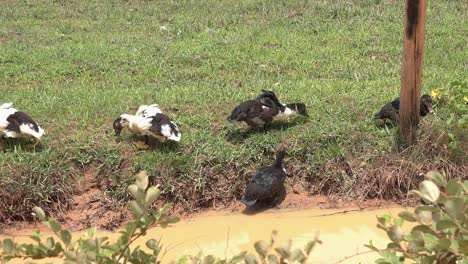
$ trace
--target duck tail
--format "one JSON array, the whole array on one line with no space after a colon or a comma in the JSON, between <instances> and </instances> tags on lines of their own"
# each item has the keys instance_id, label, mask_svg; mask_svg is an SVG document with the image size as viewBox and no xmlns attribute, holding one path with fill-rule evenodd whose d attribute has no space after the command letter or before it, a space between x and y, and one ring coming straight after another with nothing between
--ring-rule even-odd
<instances>
[{"instance_id":1,"label":"duck tail","mask_svg":"<svg viewBox=\"0 0 468 264\"><path fill-rule=\"evenodd\" d=\"M240 200L240 201L247 206L251 206L255 204L257 201L258 200L250 200L244 197Z\"/></svg>"},{"instance_id":2,"label":"duck tail","mask_svg":"<svg viewBox=\"0 0 468 264\"><path fill-rule=\"evenodd\" d=\"M12 107L13 105L13 103L9 102L11 103L5 103L1 105L0 104L0 109L7 109Z\"/></svg>"},{"instance_id":3,"label":"duck tail","mask_svg":"<svg viewBox=\"0 0 468 264\"><path fill-rule=\"evenodd\" d=\"M238 121L242 121L246 118L246 114L241 111L237 106L232 112L231 115L227 117L227 121L231 123Z\"/></svg>"},{"instance_id":4,"label":"duck tail","mask_svg":"<svg viewBox=\"0 0 468 264\"><path fill-rule=\"evenodd\" d=\"M276 106L280 108L284 108L284 106L279 100L276 95L273 91L263 90L262 89L262 94L261 94L256 98L262 100L264 98L269 98L274 102Z\"/></svg>"}]
</instances>

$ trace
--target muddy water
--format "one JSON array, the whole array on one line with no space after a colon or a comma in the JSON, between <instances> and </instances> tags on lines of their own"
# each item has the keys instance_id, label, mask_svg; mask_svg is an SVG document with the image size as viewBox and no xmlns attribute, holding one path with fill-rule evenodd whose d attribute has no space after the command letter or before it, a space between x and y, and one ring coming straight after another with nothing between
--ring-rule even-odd
<instances>
[{"instance_id":1,"label":"muddy water","mask_svg":"<svg viewBox=\"0 0 468 264\"><path fill-rule=\"evenodd\" d=\"M295 246L301 247L315 236L316 232L320 231L320 238L324 243L316 248L310 258L310 263L334 263L344 261L339 263L373 263L378 256L373 253L361 254L346 260L343 259L349 256L369 250L362 245L372 240L377 247L383 247L388 243L384 232L376 228L376 215L390 214L394 216L405 208L393 208L365 211L340 213L344 210L323 210L313 209L297 211L273 210L249 216L240 214L216 213L205 214L182 221L171 227L164 229L152 229L146 237L136 243L144 246L144 242L150 238L161 239L167 250L162 262L166 263L184 254L196 254L201 251L205 254L212 254L223 257L227 255L228 257L243 250L253 251L253 243L258 240L268 241L272 230L279 230L278 240L279 245L291 238ZM22 242L27 241L22 230L14 239ZM106 235L113 239L117 238L117 233L100 232L99 235ZM15 263L25 263L23 261Z\"/></svg>"}]
</instances>

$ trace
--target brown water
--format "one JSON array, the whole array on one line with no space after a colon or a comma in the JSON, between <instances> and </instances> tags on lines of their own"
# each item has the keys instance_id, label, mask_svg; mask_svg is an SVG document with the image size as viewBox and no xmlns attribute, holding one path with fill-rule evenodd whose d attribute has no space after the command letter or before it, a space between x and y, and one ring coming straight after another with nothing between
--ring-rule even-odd
<instances>
[{"instance_id":1,"label":"brown water","mask_svg":"<svg viewBox=\"0 0 468 264\"><path fill-rule=\"evenodd\" d=\"M167 250L162 262L166 263L184 254L196 254L201 251L205 254L211 254L222 257L231 256L243 250L254 251L252 244L256 241L261 240L269 241L272 230L279 230L278 245L292 238L294 246L301 247L315 236L318 230L323 244L316 247L310 258L310 263L335 263L357 253L368 251L363 245L371 239L377 247L385 247L388 241L383 231L376 228L376 215L390 214L394 216L405 208L393 208L365 211L343 213L343 210L331 210L311 209L298 211L278 210L272 210L252 216L240 214L218 213L211 213L193 217L182 221L171 227L164 229L159 228L150 230L147 236L135 243L144 247L144 242L150 238L161 239ZM339 263L373 263L378 256L374 253L365 253ZM16 241L23 242L28 241L28 237L23 236L23 231L15 237ZM118 234L101 231L98 235L110 236L111 240L117 238ZM19 262L10 263L24 263L23 259ZM80 234L73 234L76 238ZM51 261L55 263L60 263L60 261Z\"/></svg>"}]
</instances>

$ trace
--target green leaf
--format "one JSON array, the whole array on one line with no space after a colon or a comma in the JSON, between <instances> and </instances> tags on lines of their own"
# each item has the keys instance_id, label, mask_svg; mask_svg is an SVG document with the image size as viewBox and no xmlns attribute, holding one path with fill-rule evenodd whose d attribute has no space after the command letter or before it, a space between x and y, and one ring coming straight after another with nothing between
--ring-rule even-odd
<instances>
[{"instance_id":1,"label":"green leaf","mask_svg":"<svg viewBox=\"0 0 468 264\"><path fill-rule=\"evenodd\" d=\"M438 241L438 246L443 249L444 249L448 250L451 244L451 239L445 238L443 238Z\"/></svg>"},{"instance_id":2,"label":"green leaf","mask_svg":"<svg viewBox=\"0 0 468 264\"><path fill-rule=\"evenodd\" d=\"M305 260L305 256L302 251L303 250L297 249L296 249L292 251L289 258L294 261L296 261L300 263L301 263Z\"/></svg>"},{"instance_id":3,"label":"green leaf","mask_svg":"<svg viewBox=\"0 0 468 264\"><path fill-rule=\"evenodd\" d=\"M158 244L157 240L153 239L149 239L146 243L146 245L149 249L153 250L157 248L156 247L158 246Z\"/></svg>"},{"instance_id":4,"label":"green leaf","mask_svg":"<svg viewBox=\"0 0 468 264\"><path fill-rule=\"evenodd\" d=\"M55 243L54 238L50 237L49 236L46 240L46 245L48 249L52 249L55 245Z\"/></svg>"},{"instance_id":5,"label":"green leaf","mask_svg":"<svg viewBox=\"0 0 468 264\"><path fill-rule=\"evenodd\" d=\"M400 217L405 220L409 222L416 222L417 220L416 215L414 213L406 211L403 211L398 214L399 216Z\"/></svg>"},{"instance_id":6,"label":"green leaf","mask_svg":"<svg viewBox=\"0 0 468 264\"><path fill-rule=\"evenodd\" d=\"M277 230L273 230L271 236L270 242L270 246L274 246L273 245L275 242L277 238L278 232Z\"/></svg>"},{"instance_id":7,"label":"green leaf","mask_svg":"<svg viewBox=\"0 0 468 264\"><path fill-rule=\"evenodd\" d=\"M242 251L242 252L235 256L230 259L228 263L230 264L234 264L239 262L245 259L245 257L247 253L246 251Z\"/></svg>"},{"instance_id":8,"label":"green leaf","mask_svg":"<svg viewBox=\"0 0 468 264\"><path fill-rule=\"evenodd\" d=\"M202 259L201 264L211 264L215 262L215 257L211 255L207 255L209 256L206 256Z\"/></svg>"},{"instance_id":9,"label":"green leaf","mask_svg":"<svg viewBox=\"0 0 468 264\"><path fill-rule=\"evenodd\" d=\"M141 200L143 198L144 192L143 190L140 190L136 184L132 184L127 187L127 189L128 191L134 199L139 200Z\"/></svg>"},{"instance_id":10,"label":"green leaf","mask_svg":"<svg viewBox=\"0 0 468 264\"><path fill-rule=\"evenodd\" d=\"M89 252L86 252L86 258L89 262L90 263L96 263L93 261L96 261L97 257L97 256L96 252L91 251L87 251Z\"/></svg>"},{"instance_id":11,"label":"green leaf","mask_svg":"<svg viewBox=\"0 0 468 264\"><path fill-rule=\"evenodd\" d=\"M40 242L41 240L40 236L40 232L39 230L35 230L32 236L31 235L31 239L32 239L37 242Z\"/></svg>"},{"instance_id":12,"label":"green leaf","mask_svg":"<svg viewBox=\"0 0 468 264\"><path fill-rule=\"evenodd\" d=\"M421 193L421 197L425 200L432 203L436 203L440 195L440 191L438 187L433 182L426 180L425 180L421 182L419 186L419 192Z\"/></svg>"},{"instance_id":13,"label":"green leaf","mask_svg":"<svg viewBox=\"0 0 468 264\"><path fill-rule=\"evenodd\" d=\"M93 238L95 234L96 230L96 227L92 227L87 230L87 234L88 238Z\"/></svg>"},{"instance_id":14,"label":"green leaf","mask_svg":"<svg viewBox=\"0 0 468 264\"><path fill-rule=\"evenodd\" d=\"M125 229L126 233L129 235L133 235L137 227L137 223L135 222L130 222L126 224Z\"/></svg>"},{"instance_id":15,"label":"green leaf","mask_svg":"<svg viewBox=\"0 0 468 264\"><path fill-rule=\"evenodd\" d=\"M456 228L457 226L454 222L448 219L444 219L446 220L441 220L437 222L436 227L437 230L442 231L446 229L452 228Z\"/></svg>"},{"instance_id":16,"label":"green leaf","mask_svg":"<svg viewBox=\"0 0 468 264\"><path fill-rule=\"evenodd\" d=\"M438 243L438 238L435 236L429 233L424 233L423 235L425 244L424 242L425 247L428 251L432 251L433 250L437 247Z\"/></svg>"},{"instance_id":17,"label":"green leaf","mask_svg":"<svg viewBox=\"0 0 468 264\"><path fill-rule=\"evenodd\" d=\"M179 222L180 220L180 218L176 216L171 216L167 222L169 224L174 224Z\"/></svg>"},{"instance_id":18,"label":"green leaf","mask_svg":"<svg viewBox=\"0 0 468 264\"><path fill-rule=\"evenodd\" d=\"M421 192L420 192L416 190L411 190L407 193L410 195L414 195L419 197L422 198L422 196Z\"/></svg>"},{"instance_id":19,"label":"green leaf","mask_svg":"<svg viewBox=\"0 0 468 264\"><path fill-rule=\"evenodd\" d=\"M429 180L433 182L440 187L444 187L447 183L447 182L444 176L438 172L434 171L429 171L425 176L426 179Z\"/></svg>"},{"instance_id":20,"label":"green leaf","mask_svg":"<svg viewBox=\"0 0 468 264\"><path fill-rule=\"evenodd\" d=\"M148 176L146 172L144 171L140 171L136 176L136 184L140 190L146 191L145 190L147 189L148 185Z\"/></svg>"},{"instance_id":21,"label":"green leaf","mask_svg":"<svg viewBox=\"0 0 468 264\"><path fill-rule=\"evenodd\" d=\"M392 242L387 245L387 249L397 250L401 250L401 248L400 244L393 242Z\"/></svg>"},{"instance_id":22,"label":"green leaf","mask_svg":"<svg viewBox=\"0 0 468 264\"><path fill-rule=\"evenodd\" d=\"M146 206L148 206L152 204L159 196L161 193L161 191L155 187L150 187L146 192L145 198L145 202Z\"/></svg>"},{"instance_id":23,"label":"green leaf","mask_svg":"<svg viewBox=\"0 0 468 264\"><path fill-rule=\"evenodd\" d=\"M451 242L450 246L449 246L451 250L455 251L456 252L458 251L460 247L458 242L454 239L452 239Z\"/></svg>"},{"instance_id":24,"label":"green leaf","mask_svg":"<svg viewBox=\"0 0 468 264\"><path fill-rule=\"evenodd\" d=\"M412 234L413 233L417 231L424 233L433 233L433 231L426 225L418 225L414 227L411 230Z\"/></svg>"},{"instance_id":25,"label":"green leaf","mask_svg":"<svg viewBox=\"0 0 468 264\"><path fill-rule=\"evenodd\" d=\"M62 240L63 240L66 245L70 245L72 237L71 233L67 230L61 230L60 232L60 236Z\"/></svg>"},{"instance_id":26,"label":"green leaf","mask_svg":"<svg viewBox=\"0 0 468 264\"><path fill-rule=\"evenodd\" d=\"M432 211L430 210L415 210L416 212L416 216L419 223L426 225L430 225L432 222Z\"/></svg>"},{"instance_id":27,"label":"green leaf","mask_svg":"<svg viewBox=\"0 0 468 264\"><path fill-rule=\"evenodd\" d=\"M444 205L447 214L455 220L458 221L462 220L464 212L465 213L466 213L464 209L464 202L463 198L456 197L458 198L452 198L446 201Z\"/></svg>"},{"instance_id":28,"label":"green leaf","mask_svg":"<svg viewBox=\"0 0 468 264\"><path fill-rule=\"evenodd\" d=\"M402 218L398 217L400 218L395 218L394 220L394 224L400 226L400 227L402 226L404 221L403 218Z\"/></svg>"},{"instance_id":29,"label":"green leaf","mask_svg":"<svg viewBox=\"0 0 468 264\"><path fill-rule=\"evenodd\" d=\"M408 249L409 252L412 253L416 253L422 251L424 247L424 241L423 239L419 239L415 237L413 239L409 240Z\"/></svg>"},{"instance_id":30,"label":"green leaf","mask_svg":"<svg viewBox=\"0 0 468 264\"><path fill-rule=\"evenodd\" d=\"M49 219L48 224L48 225L52 230L52 231L56 233L60 231L61 230L61 226L59 222L54 219Z\"/></svg>"},{"instance_id":31,"label":"green leaf","mask_svg":"<svg viewBox=\"0 0 468 264\"><path fill-rule=\"evenodd\" d=\"M415 212L416 214L422 211L436 212L439 212L440 210L440 209L434 206L430 206L422 205L424 206L419 206L415 208Z\"/></svg>"},{"instance_id":32,"label":"green leaf","mask_svg":"<svg viewBox=\"0 0 468 264\"><path fill-rule=\"evenodd\" d=\"M254 245L256 252L260 255L261 259L265 258L266 255L268 250L269 246L265 241L257 241Z\"/></svg>"},{"instance_id":33,"label":"green leaf","mask_svg":"<svg viewBox=\"0 0 468 264\"><path fill-rule=\"evenodd\" d=\"M13 253L14 244L13 240L9 239L4 239L3 242L3 249L4 253L8 255Z\"/></svg>"},{"instance_id":34,"label":"green leaf","mask_svg":"<svg viewBox=\"0 0 468 264\"><path fill-rule=\"evenodd\" d=\"M392 217L390 215L386 214L387 215L384 215L377 220L384 225L386 224L390 224L391 223Z\"/></svg>"},{"instance_id":35,"label":"green leaf","mask_svg":"<svg viewBox=\"0 0 468 264\"><path fill-rule=\"evenodd\" d=\"M44 211L42 210L43 209L37 206L34 206L32 210L33 210L33 215L34 215L41 221L45 221L46 219L46 215Z\"/></svg>"},{"instance_id":36,"label":"green leaf","mask_svg":"<svg viewBox=\"0 0 468 264\"><path fill-rule=\"evenodd\" d=\"M76 260L77 257L75 252L71 251L65 251L64 254L66 256L66 260ZM65 262L68 263L70 262Z\"/></svg>"},{"instance_id":37,"label":"green leaf","mask_svg":"<svg viewBox=\"0 0 468 264\"><path fill-rule=\"evenodd\" d=\"M164 206L163 206L159 209L159 213L161 214L165 214L169 212L171 210L172 206L172 205L168 203L169 204L164 204Z\"/></svg>"},{"instance_id":38,"label":"green leaf","mask_svg":"<svg viewBox=\"0 0 468 264\"><path fill-rule=\"evenodd\" d=\"M278 252L283 259L288 259L289 257L289 249L287 247L283 246L275 248L275 251Z\"/></svg>"},{"instance_id":39,"label":"green leaf","mask_svg":"<svg viewBox=\"0 0 468 264\"><path fill-rule=\"evenodd\" d=\"M461 195L463 192L463 187L460 182L456 179L452 179L454 180L449 181L446 186L445 189L448 195L453 196L461 196Z\"/></svg>"},{"instance_id":40,"label":"green leaf","mask_svg":"<svg viewBox=\"0 0 468 264\"><path fill-rule=\"evenodd\" d=\"M268 257L268 263L271 264L278 264L279 262L279 261L276 255L272 254L269 254Z\"/></svg>"},{"instance_id":41,"label":"green leaf","mask_svg":"<svg viewBox=\"0 0 468 264\"><path fill-rule=\"evenodd\" d=\"M366 245L366 243L364 246L374 251L379 252L380 250L374 246L373 245L371 240L369 243L369 244Z\"/></svg>"},{"instance_id":42,"label":"green leaf","mask_svg":"<svg viewBox=\"0 0 468 264\"><path fill-rule=\"evenodd\" d=\"M132 213L135 219L140 219L143 215L145 211L145 210L137 201L133 200L131 201L129 201L128 205L131 210Z\"/></svg>"},{"instance_id":43,"label":"green leaf","mask_svg":"<svg viewBox=\"0 0 468 264\"><path fill-rule=\"evenodd\" d=\"M248 264L258 264L257 258L253 255L252 254L248 254L245 258L245 263Z\"/></svg>"},{"instance_id":44,"label":"green leaf","mask_svg":"<svg viewBox=\"0 0 468 264\"><path fill-rule=\"evenodd\" d=\"M388 237L394 242L398 243L403 240L404 236L404 233L400 226L396 225L392 225L388 232L387 233Z\"/></svg>"},{"instance_id":45,"label":"green leaf","mask_svg":"<svg viewBox=\"0 0 468 264\"><path fill-rule=\"evenodd\" d=\"M311 241L308 242L305 247L305 251L308 256L310 254L312 250L315 246L317 242L316 238L315 240Z\"/></svg>"}]
</instances>

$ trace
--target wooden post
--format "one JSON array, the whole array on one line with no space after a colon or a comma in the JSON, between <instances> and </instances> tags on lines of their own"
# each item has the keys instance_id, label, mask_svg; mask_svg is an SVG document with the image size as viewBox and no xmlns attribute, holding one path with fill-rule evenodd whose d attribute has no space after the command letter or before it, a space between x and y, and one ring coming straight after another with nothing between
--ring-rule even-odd
<instances>
[{"instance_id":1,"label":"wooden post","mask_svg":"<svg viewBox=\"0 0 468 264\"><path fill-rule=\"evenodd\" d=\"M425 30L426 18L426 0L406 0L405 17L405 23L403 47L402 72L401 78L400 111L399 115L400 133L406 144L410 145L416 140L416 132L419 121L422 73L422 69L424 52Z\"/></svg>"}]
</instances>

